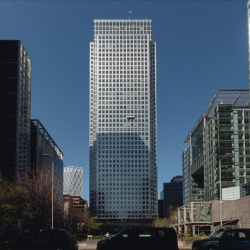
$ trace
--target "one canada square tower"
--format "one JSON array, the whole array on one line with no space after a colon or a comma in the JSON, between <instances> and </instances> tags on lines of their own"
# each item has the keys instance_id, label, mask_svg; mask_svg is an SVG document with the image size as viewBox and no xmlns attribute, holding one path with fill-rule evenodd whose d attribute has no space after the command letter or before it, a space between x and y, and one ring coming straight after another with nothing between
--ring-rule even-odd
<instances>
[{"instance_id":1,"label":"one canada square tower","mask_svg":"<svg viewBox=\"0 0 250 250\"><path fill-rule=\"evenodd\" d=\"M156 111L156 45L152 40L152 21L147 19L134 19L116 20L94 20L94 41L90 43L90 207L92 214L105 223L117 223L122 226L138 225L146 223L157 217L158 212L157 207L157 139L156 126L157 122Z\"/></svg>"}]
</instances>

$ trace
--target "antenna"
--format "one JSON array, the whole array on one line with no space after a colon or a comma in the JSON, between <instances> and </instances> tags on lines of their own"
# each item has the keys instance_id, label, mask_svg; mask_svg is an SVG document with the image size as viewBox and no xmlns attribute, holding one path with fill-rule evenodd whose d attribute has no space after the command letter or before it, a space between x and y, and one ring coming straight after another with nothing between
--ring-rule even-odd
<instances>
[{"instance_id":1,"label":"antenna","mask_svg":"<svg viewBox=\"0 0 250 250\"><path fill-rule=\"evenodd\" d=\"M130 20L132 12L133 11L128 11L129 15L128 17Z\"/></svg>"}]
</instances>

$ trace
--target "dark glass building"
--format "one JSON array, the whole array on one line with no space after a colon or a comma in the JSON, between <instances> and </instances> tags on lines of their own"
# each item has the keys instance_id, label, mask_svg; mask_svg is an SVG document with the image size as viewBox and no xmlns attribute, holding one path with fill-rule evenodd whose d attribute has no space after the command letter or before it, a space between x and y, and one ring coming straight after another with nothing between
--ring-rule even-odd
<instances>
[{"instance_id":1,"label":"dark glass building","mask_svg":"<svg viewBox=\"0 0 250 250\"><path fill-rule=\"evenodd\" d=\"M158 202L158 217L160 218L164 218L164 217L163 210L164 212L163 207L163 203L164 205L163 200L159 199Z\"/></svg>"},{"instance_id":2,"label":"dark glass building","mask_svg":"<svg viewBox=\"0 0 250 250\"><path fill-rule=\"evenodd\" d=\"M25 177L28 175L30 163L30 158L29 154L30 150L30 116L31 94L31 62L29 57L21 42L19 41L2 41L0 43L0 170L6 178L13 179L18 176Z\"/></svg>"},{"instance_id":3,"label":"dark glass building","mask_svg":"<svg viewBox=\"0 0 250 250\"><path fill-rule=\"evenodd\" d=\"M163 216L169 218L171 217L171 212L172 212L174 208L179 207L183 205L183 186L182 188L183 182L183 177L181 176L176 176L174 177L173 177L170 183L163 183L163 190L161 193L161 198L163 201Z\"/></svg>"},{"instance_id":4,"label":"dark glass building","mask_svg":"<svg viewBox=\"0 0 250 250\"><path fill-rule=\"evenodd\" d=\"M56 181L55 184L58 191L58 196L60 201L63 201L63 153L49 134L40 121L36 119L31 119L31 145L30 156L31 168L35 174L40 170L45 168L50 173L52 169L52 162L54 162L54 177ZM46 154L50 156L49 158L43 156Z\"/></svg>"}]
</instances>

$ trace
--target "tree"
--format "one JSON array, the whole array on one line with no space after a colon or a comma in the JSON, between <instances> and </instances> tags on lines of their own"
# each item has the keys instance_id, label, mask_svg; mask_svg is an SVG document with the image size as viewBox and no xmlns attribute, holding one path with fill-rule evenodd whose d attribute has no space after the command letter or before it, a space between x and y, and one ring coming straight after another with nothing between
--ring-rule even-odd
<instances>
[{"instance_id":1,"label":"tree","mask_svg":"<svg viewBox=\"0 0 250 250\"><path fill-rule=\"evenodd\" d=\"M2 174L0 172L0 225L2 225L8 227L12 227L16 225L16 219L30 219L28 218L33 216L32 215L30 208L30 204L27 191L25 188L14 181L10 181L4 178Z\"/></svg>"},{"instance_id":2,"label":"tree","mask_svg":"<svg viewBox=\"0 0 250 250\"><path fill-rule=\"evenodd\" d=\"M178 208L179 207L175 207L171 205L170 205L168 210L169 212L170 224L176 224L177 222Z\"/></svg>"},{"instance_id":3,"label":"tree","mask_svg":"<svg viewBox=\"0 0 250 250\"><path fill-rule=\"evenodd\" d=\"M97 217L95 217L91 216L90 212L88 211L86 211L83 216L83 222L84 220L82 230L86 232L88 234L92 233L99 230L103 224L98 222Z\"/></svg>"},{"instance_id":4,"label":"tree","mask_svg":"<svg viewBox=\"0 0 250 250\"><path fill-rule=\"evenodd\" d=\"M167 218L163 218L159 219L155 219L152 224L152 226L156 227L160 227L169 226L170 224L170 220Z\"/></svg>"},{"instance_id":5,"label":"tree","mask_svg":"<svg viewBox=\"0 0 250 250\"><path fill-rule=\"evenodd\" d=\"M0 225L12 227L16 225L16 219L22 219L24 227L33 228L50 228L51 226L52 197L51 190L51 172L46 167L36 172L31 171L28 178L18 178L14 181L6 180L0 173ZM61 227L63 224L63 203L62 194L59 193L56 187L58 186L58 179L54 176L54 203L53 207L54 215L54 223L55 227Z\"/></svg>"},{"instance_id":6,"label":"tree","mask_svg":"<svg viewBox=\"0 0 250 250\"><path fill-rule=\"evenodd\" d=\"M33 227L40 228L51 228L52 213L52 209L51 176L51 172L48 168L43 168L36 172L32 171L30 173L30 178L23 179L19 179L20 184L27 192L29 196L29 200L31 205L30 209L32 210L33 216L27 223ZM59 180L55 175L54 178L54 189L53 195L54 199L53 203L54 223L55 227L61 227L63 223L63 200L62 194L59 193L57 189Z\"/></svg>"},{"instance_id":7,"label":"tree","mask_svg":"<svg viewBox=\"0 0 250 250\"><path fill-rule=\"evenodd\" d=\"M152 226L157 227L162 227L167 225L170 226L177 223L178 207L174 207L171 205L170 207L169 205L168 212L170 212L170 216L169 218L157 219L153 221Z\"/></svg>"}]
</instances>

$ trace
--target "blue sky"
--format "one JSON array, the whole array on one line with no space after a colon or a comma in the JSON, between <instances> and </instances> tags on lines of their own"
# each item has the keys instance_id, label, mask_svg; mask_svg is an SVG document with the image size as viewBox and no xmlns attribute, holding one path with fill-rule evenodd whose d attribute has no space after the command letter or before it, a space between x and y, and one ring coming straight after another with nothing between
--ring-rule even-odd
<instances>
[{"instance_id":1,"label":"blue sky","mask_svg":"<svg viewBox=\"0 0 250 250\"><path fill-rule=\"evenodd\" d=\"M248 88L248 46L246 1L201 0L181 1L177 0L147 1L94 1L0 1L0 39L21 39L32 61L32 118L38 118L43 124L64 153L64 165L82 166L84 170L84 198L88 199L89 153L88 149L89 127L89 44L93 39L93 19L118 19L128 18L128 11L133 10L132 19L147 18L153 20L153 39L157 44L158 132L158 194L162 190L163 182L169 182L173 176L182 174L182 152L187 146L182 143L218 89L227 88Z\"/></svg>"}]
</instances>

